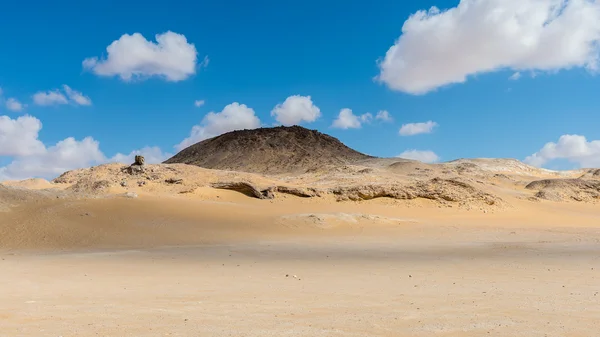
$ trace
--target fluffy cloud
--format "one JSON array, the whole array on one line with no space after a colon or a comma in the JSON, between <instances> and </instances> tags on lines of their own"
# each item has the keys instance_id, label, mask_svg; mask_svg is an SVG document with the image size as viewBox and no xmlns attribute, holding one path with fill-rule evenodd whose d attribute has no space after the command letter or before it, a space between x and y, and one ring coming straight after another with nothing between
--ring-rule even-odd
<instances>
[{"instance_id":1,"label":"fluffy cloud","mask_svg":"<svg viewBox=\"0 0 600 337\"><path fill-rule=\"evenodd\" d=\"M313 122L321 116L320 108L313 104L311 96L305 96L295 95L289 97L281 104L276 105L271 112L271 116L275 116L276 120L283 125L289 126L299 124L302 122Z\"/></svg>"},{"instance_id":2,"label":"fluffy cloud","mask_svg":"<svg viewBox=\"0 0 600 337\"><path fill-rule=\"evenodd\" d=\"M42 106L56 105L63 104L68 104L68 100L60 91L56 90L52 91L44 92L39 92L33 95L33 100L35 104Z\"/></svg>"},{"instance_id":3,"label":"fluffy cloud","mask_svg":"<svg viewBox=\"0 0 600 337\"><path fill-rule=\"evenodd\" d=\"M439 125L437 123L432 121L421 123L415 123L403 124L399 130L399 134L403 136L411 136L421 134L427 134L432 132L434 128Z\"/></svg>"},{"instance_id":4,"label":"fluffy cloud","mask_svg":"<svg viewBox=\"0 0 600 337\"><path fill-rule=\"evenodd\" d=\"M6 166L0 169L0 180L5 179L23 179L33 177L53 178L69 170L86 167L103 163L106 160L99 148L99 143L92 138L88 137L78 141L71 137L59 142L55 145L48 148L44 148L44 152L34 155L18 157Z\"/></svg>"},{"instance_id":5,"label":"fluffy cloud","mask_svg":"<svg viewBox=\"0 0 600 337\"><path fill-rule=\"evenodd\" d=\"M92 105L91 99L80 92L73 89L67 85L62 85L64 93L57 89L50 91L45 92L41 91L33 95L33 100L35 104L42 106L58 105L62 105L70 103L76 105L88 106Z\"/></svg>"},{"instance_id":6,"label":"fluffy cloud","mask_svg":"<svg viewBox=\"0 0 600 337\"><path fill-rule=\"evenodd\" d=\"M139 150L135 150L130 153L126 155L119 153L106 161L110 162L114 162L126 164L130 164L133 163L136 155L140 155L144 156L145 162L149 164L156 164L160 163L169 158L173 155L169 153L165 153L158 147L145 147Z\"/></svg>"},{"instance_id":7,"label":"fluffy cloud","mask_svg":"<svg viewBox=\"0 0 600 337\"><path fill-rule=\"evenodd\" d=\"M382 110L377 113L375 118L378 120L384 121L385 122L389 122L393 121L393 119L389 112L386 110Z\"/></svg>"},{"instance_id":8,"label":"fluffy cloud","mask_svg":"<svg viewBox=\"0 0 600 337\"><path fill-rule=\"evenodd\" d=\"M543 148L525 159L525 163L535 166L541 167L552 160L561 159L565 159L582 167L600 167L600 140L587 141L586 137L579 135L562 135L559 139L557 143L551 142L545 144Z\"/></svg>"},{"instance_id":9,"label":"fluffy cloud","mask_svg":"<svg viewBox=\"0 0 600 337\"><path fill-rule=\"evenodd\" d=\"M196 107L200 107L204 105L205 103L205 101L203 100L197 100L194 102L194 106Z\"/></svg>"},{"instance_id":10,"label":"fluffy cloud","mask_svg":"<svg viewBox=\"0 0 600 337\"><path fill-rule=\"evenodd\" d=\"M440 158L439 156L432 151L409 150L405 151L399 155L397 157L405 159L408 159L420 161L424 163L434 163L439 162Z\"/></svg>"},{"instance_id":11,"label":"fluffy cloud","mask_svg":"<svg viewBox=\"0 0 600 337\"><path fill-rule=\"evenodd\" d=\"M84 167L104 162L105 158L98 148L98 142L90 137L78 141L73 138L68 138L59 142L55 145L47 148L37 137L42 127L42 123L37 118L25 115L13 120L6 116L0 116L0 156L6 156L13 157L13 161L6 166L0 168L0 180L9 179L22 179L32 177L53 177L67 170Z\"/></svg>"},{"instance_id":12,"label":"fluffy cloud","mask_svg":"<svg viewBox=\"0 0 600 337\"><path fill-rule=\"evenodd\" d=\"M14 98L8 98L6 102L6 108L12 111L22 111L24 107L24 105Z\"/></svg>"},{"instance_id":13,"label":"fluffy cloud","mask_svg":"<svg viewBox=\"0 0 600 337\"><path fill-rule=\"evenodd\" d=\"M377 78L393 89L412 94L423 94L449 84L466 82L468 76L505 69L551 71L580 67L595 71L598 66L600 34L600 2L581 0L461 0L458 6L442 12L436 7L414 13L403 25L401 35L379 64L380 72Z\"/></svg>"},{"instance_id":14,"label":"fluffy cloud","mask_svg":"<svg viewBox=\"0 0 600 337\"><path fill-rule=\"evenodd\" d=\"M0 156L12 157L12 162L5 166L0 168L0 181L10 179L23 179L32 177L53 178L66 171L111 162L131 163L135 155L139 154L144 155L148 163L158 163L169 157L169 153L163 153L158 147L146 147L140 150L132 151L129 155L118 154L111 158L107 158L99 148L99 143L91 137L87 137L81 140L77 140L71 137L65 139L48 148L37 138L43 125L37 118L25 115L13 120L7 116L0 116Z\"/></svg>"},{"instance_id":15,"label":"fluffy cloud","mask_svg":"<svg viewBox=\"0 0 600 337\"><path fill-rule=\"evenodd\" d=\"M117 40L112 42L106 49L107 55L106 60L95 57L88 58L83 61L83 67L101 76L118 76L125 81L130 81L133 77L142 78L157 76L173 82L185 80L196 73L197 57L197 51L194 45L188 42L184 35L169 31L165 33L155 35L156 43L147 40L139 32L132 35L124 34ZM206 67L209 58L205 58L201 65Z\"/></svg>"},{"instance_id":16,"label":"fluffy cloud","mask_svg":"<svg viewBox=\"0 0 600 337\"><path fill-rule=\"evenodd\" d=\"M209 112L203 119L200 124L193 126L189 137L185 139L179 144L175 146L178 151L203 140L217 136L227 132L237 130L258 128L261 124L259 119L255 114L254 110L245 105L235 102L226 106L222 111L217 113L213 112Z\"/></svg>"},{"instance_id":17,"label":"fluffy cloud","mask_svg":"<svg viewBox=\"0 0 600 337\"><path fill-rule=\"evenodd\" d=\"M39 154L45 151L43 143L38 140L38 134L42 126L41 122L36 118L26 115L13 119L7 116L0 116L0 156L26 156Z\"/></svg>"},{"instance_id":18,"label":"fluffy cloud","mask_svg":"<svg viewBox=\"0 0 600 337\"><path fill-rule=\"evenodd\" d=\"M352 110L347 108L343 108L340 112L337 118L333 121L332 127L341 129L360 128L363 123L367 123L371 121L373 117L371 113L366 113L362 115L358 116L353 114Z\"/></svg>"},{"instance_id":19,"label":"fluffy cloud","mask_svg":"<svg viewBox=\"0 0 600 337\"><path fill-rule=\"evenodd\" d=\"M68 86L63 84L63 88L69 99L75 103L75 104L87 106L91 105L92 103L90 98L84 95L80 92L72 89Z\"/></svg>"}]
</instances>

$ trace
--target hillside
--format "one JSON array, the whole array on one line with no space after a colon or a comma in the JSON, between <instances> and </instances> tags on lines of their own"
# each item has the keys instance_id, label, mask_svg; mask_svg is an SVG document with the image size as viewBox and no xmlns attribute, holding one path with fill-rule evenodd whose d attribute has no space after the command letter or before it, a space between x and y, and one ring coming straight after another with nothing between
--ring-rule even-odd
<instances>
[{"instance_id":1,"label":"hillside","mask_svg":"<svg viewBox=\"0 0 600 337\"><path fill-rule=\"evenodd\" d=\"M189 164L211 169L231 170L266 174L303 173L314 170L318 170L328 166L337 166L352 163L372 157L353 150L335 138L325 134L298 126L286 127L280 127L233 131L198 143L190 146L164 162L168 164L182 163Z\"/></svg>"}]
</instances>

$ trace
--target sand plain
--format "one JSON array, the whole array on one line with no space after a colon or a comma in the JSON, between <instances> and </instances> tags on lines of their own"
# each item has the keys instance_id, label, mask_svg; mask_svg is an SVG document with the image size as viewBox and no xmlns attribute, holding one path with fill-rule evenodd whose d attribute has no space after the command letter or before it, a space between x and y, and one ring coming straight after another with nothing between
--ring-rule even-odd
<instances>
[{"instance_id":1,"label":"sand plain","mask_svg":"<svg viewBox=\"0 0 600 337\"><path fill-rule=\"evenodd\" d=\"M600 326L600 217L596 171L555 172L533 168L513 160L482 159L431 165L407 161L381 160L325 169L300 175L265 176L231 171L210 170L180 164L150 165L138 172L124 165L112 164L70 172L50 182L41 179L0 183L0 336L517 336L596 336ZM237 188L214 188L224 183Z\"/></svg>"},{"instance_id":2,"label":"sand plain","mask_svg":"<svg viewBox=\"0 0 600 337\"><path fill-rule=\"evenodd\" d=\"M600 326L600 217L595 204L534 202L516 198L509 200L514 207L496 213L441 207L436 202L423 200L405 201L382 199L358 202L317 201L290 196L269 201L254 199L233 191L207 189L200 197L142 195L138 198L59 199L21 205L0 214L0 336L591 336L595 336Z\"/></svg>"}]
</instances>

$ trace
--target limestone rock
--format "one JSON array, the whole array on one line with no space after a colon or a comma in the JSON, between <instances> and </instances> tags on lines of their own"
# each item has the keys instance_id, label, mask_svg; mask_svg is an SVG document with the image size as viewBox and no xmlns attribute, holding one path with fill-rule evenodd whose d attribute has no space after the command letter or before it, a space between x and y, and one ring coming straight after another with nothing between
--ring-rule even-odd
<instances>
[{"instance_id":1,"label":"limestone rock","mask_svg":"<svg viewBox=\"0 0 600 337\"><path fill-rule=\"evenodd\" d=\"M166 179L165 182L169 184L182 184L183 180L184 179L176 178L168 178L170 179Z\"/></svg>"},{"instance_id":2,"label":"limestone rock","mask_svg":"<svg viewBox=\"0 0 600 337\"><path fill-rule=\"evenodd\" d=\"M245 182L237 181L239 182L220 182L212 184L213 188L221 189L225 189L237 191L246 195L260 199L273 199L274 197L272 188L262 190L252 184Z\"/></svg>"},{"instance_id":3,"label":"limestone rock","mask_svg":"<svg viewBox=\"0 0 600 337\"><path fill-rule=\"evenodd\" d=\"M134 164L136 165L143 166L145 163L145 159L144 157L140 155L136 155L135 157L135 161Z\"/></svg>"}]
</instances>

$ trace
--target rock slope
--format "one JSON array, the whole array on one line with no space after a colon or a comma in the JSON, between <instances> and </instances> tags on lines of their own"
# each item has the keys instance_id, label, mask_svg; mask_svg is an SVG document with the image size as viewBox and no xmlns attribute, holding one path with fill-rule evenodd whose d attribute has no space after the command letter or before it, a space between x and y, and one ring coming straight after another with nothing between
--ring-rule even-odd
<instances>
[{"instance_id":1,"label":"rock slope","mask_svg":"<svg viewBox=\"0 0 600 337\"><path fill-rule=\"evenodd\" d=\"M211 138L190 146L164 162L170 164L181 163L199 166L204 168L239 171L266 174L301 173L330 166L337 166L367 159L371 157L351 149L335 138L325 134L298 126L280 127L235 131Z\"/></svg>"}]
</instances>

